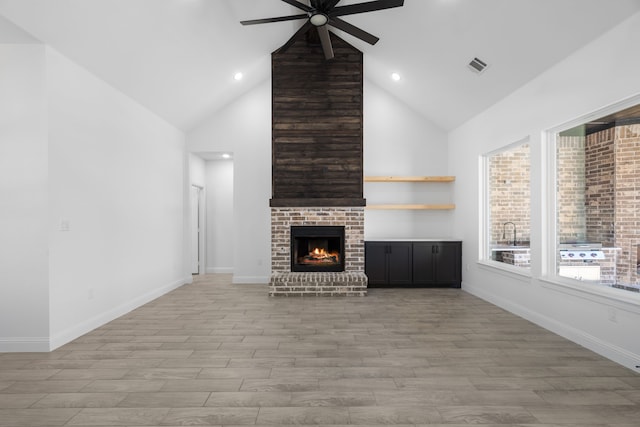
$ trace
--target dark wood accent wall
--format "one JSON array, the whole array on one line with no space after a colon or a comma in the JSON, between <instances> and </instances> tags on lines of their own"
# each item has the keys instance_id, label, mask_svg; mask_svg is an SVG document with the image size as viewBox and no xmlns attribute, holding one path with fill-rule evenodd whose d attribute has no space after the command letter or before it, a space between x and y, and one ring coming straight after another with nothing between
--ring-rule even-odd
<instances>
[{"instance_id":1,"label":"dark wood accent wall","mask_svg":"<svg viewBox=\"0 0 640 427\"><path fill-rule=\"evenodd\" d=\"M311 37L311 33L295 42L285 53L272 53L272 198L269 204L273 207L302 206L364 206L363 188L363 53L331 33L335 59L325 61L321 45Z\"/></svg>"}]
</instances>

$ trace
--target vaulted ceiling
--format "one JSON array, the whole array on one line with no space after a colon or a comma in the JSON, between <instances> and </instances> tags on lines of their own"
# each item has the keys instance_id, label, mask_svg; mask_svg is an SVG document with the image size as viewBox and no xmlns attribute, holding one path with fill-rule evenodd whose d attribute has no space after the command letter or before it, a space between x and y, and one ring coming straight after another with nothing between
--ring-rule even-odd
<instances>
[{"instance_id":1,"label":"vaulted ceiling","mask_svg":"<svg viewBox=\"0 0 640 427\"><path fill-rule=\"evenodd\" d=\"M301 13L281 0L0 0L0 43L46 43L177 127L187 131L246 91L270 78L270 53L282 45L303 22L291 21L242 27L238 21ZM331 30L365 53L365 80L385 89L444 130L453 129L496 102L631 15L640 11L640 0L405 0L404 7L343 17L349 22L379 37L381 41L371 46L337 30ZM482 74L473 73L467 65L476 56L490 65ZM403 76L398 83L389 78L393 71ZM341 0L340 5L360 3L366 0ZM239 71L245 76L242 81L235 81L232 76Z\"/></svg>"}]
</instances>

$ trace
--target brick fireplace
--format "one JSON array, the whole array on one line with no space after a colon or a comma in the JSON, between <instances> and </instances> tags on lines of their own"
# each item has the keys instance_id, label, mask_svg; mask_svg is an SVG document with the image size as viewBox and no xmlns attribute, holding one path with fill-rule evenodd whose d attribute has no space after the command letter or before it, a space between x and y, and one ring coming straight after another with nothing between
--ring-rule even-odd
<instances>
[{"instance_id":1,"label":"brick fireplace","mask_svg":"<svg viewBox=\"0 0 640 427\"><path fill-rule=\"evenodd\" d=\"M269 288L269 296L365 296L367 291L367 279L364 273L364 212L362 207L350 207L298 208L284 207L271 209L271 218L272 238L271 247L272 271ZM291 228L299 226L344 226L344 271L332 272L291 272Z\"/></svg>"},{"instance_id":2,"label":"brick fireplace","mask_svg":"<svg viewBox=\"0 0 640 427\"><path fill-rule=\"evenodd\" d=\"M367 278L364 272L364 217L363 178L363 54L334 34L330 34L335 56L333 60L326 61L314 28L283 52L273 52L272 57L272 176L271 221L271 270L269 296L365 296L367 291ZM312 232L313 238L303 238L299 245L308 245L310 241L328 242L316 244L331 253L324 263L304 254L291 254L296 251L295 234L301 227L319 227ZM321 236L330 226L343 231L342 243L333 243L334 236ZM309 262L297 267L295 258L311 258Z\"/></svg>"}]
</instances>

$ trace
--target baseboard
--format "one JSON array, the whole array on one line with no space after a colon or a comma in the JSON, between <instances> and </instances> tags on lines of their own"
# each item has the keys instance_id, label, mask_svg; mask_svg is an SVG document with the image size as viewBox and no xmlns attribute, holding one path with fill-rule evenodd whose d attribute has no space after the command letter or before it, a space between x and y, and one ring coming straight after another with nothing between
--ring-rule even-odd
<instances>
[{"instance_id":1,"label":"baseboard","mask_svg":"<svg viewBox=\"0 0 640 427\"><path fill-rule=\"evenodd\" d=\"M265 276L238 276L234 275L232 281L233 284L268 284L270 278Z\"/></svg>"},{"instance_id":2,"label":"baseboard","mask_svg":"<svg viewBox=\"0 0 640 427\"><path fill-rule=\"evenodd\" d=\"M49 347L46 351L50 351L70 342L79 337L131 311L161 296L190 282L191 277L186 277L159 288L155 289L134 299L95 316L71 328L69 328L51 337Z\"/></svg>"},{"instance_id":3,"label":"baseboard","mask_svg":"<svg viewBox=\"0 0 640 427\"><path fill-rule=\"evenodd\" d=\"M48 352L50 349L49 337L0 337L0 353L19 352Z\"/></svg>"},{"instance_id":4,"label":"baseboard","mask_svg":"<svg viewBox=\"0 0 640 427\"><path fill-rule=\"evenodd\" d=\"M209 267L207 268L206 269L206 273L209 274L232 274L234 270L233 267Z\"/></svg>"},{"instance_id":5,"label":"baseboard","mask_svg":"<svg viewBox=\"0 0 640 427\"><path fill-rule=\"evenodd\" d=\"M478 287L464 284L464 290L469 293L493 304L548 330L582 346L602 356L636 372L640 372L640 368L637 367L640 360L640 355L635 354L576 328L512 302Z\"/></svg>"}]
</instances>

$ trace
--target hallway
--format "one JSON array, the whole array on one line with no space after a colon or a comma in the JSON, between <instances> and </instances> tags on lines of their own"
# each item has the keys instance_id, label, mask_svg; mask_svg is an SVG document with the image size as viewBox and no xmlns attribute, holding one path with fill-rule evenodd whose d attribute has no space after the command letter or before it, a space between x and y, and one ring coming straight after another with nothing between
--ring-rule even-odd
<instances>
[{"instance_id":1,"label":"hallway","mask_svg":"<svg viewBox=\"0 0 640 427\"><path fill-rule=\"evenodd\" d=\"M196 276L194 281L50 353L0 353L0 426L74 426L287 425L444 425L451 427L471 424L523 426L637 426L640 415L640 376L579 346L458 289L371 289L365 298L268 298L265 285L231 285L231 275Z\"/></svg>"}]
</instances>

